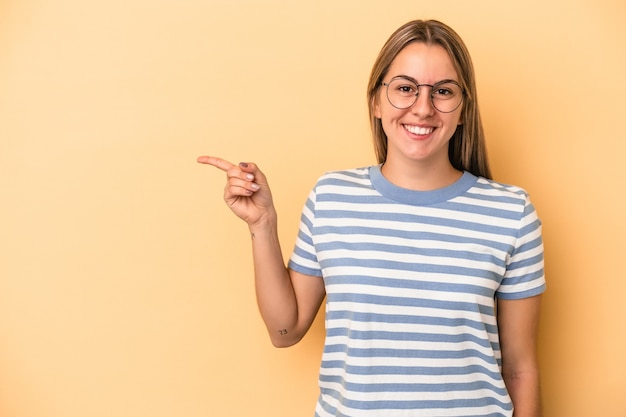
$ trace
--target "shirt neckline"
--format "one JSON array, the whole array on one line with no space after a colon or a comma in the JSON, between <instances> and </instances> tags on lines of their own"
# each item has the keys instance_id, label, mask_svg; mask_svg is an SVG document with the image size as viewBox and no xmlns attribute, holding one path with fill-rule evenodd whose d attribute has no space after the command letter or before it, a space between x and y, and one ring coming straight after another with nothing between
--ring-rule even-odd
<instances>
[{"instance_id":1,"label":"shirt neckline","mask_svg":"<svg viewBox=\"0 0 626 417\"><path fill-rule=\"evenodd\" d=\"M461 177L451 185L436 190L422 191L412 190L396 186L385 178L381 171L382 164L370 167L369 173L372 184L375 190L379 192L383 196L398 202L413 205L430 205L445 202L464 193L472 187L479 178L468 172L464 171Z\"/></svg>"}]
</instances>

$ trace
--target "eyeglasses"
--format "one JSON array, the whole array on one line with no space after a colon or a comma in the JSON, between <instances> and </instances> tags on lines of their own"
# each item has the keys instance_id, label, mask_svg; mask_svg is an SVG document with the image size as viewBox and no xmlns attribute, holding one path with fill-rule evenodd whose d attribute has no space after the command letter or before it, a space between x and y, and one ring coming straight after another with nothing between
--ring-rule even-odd
<instances>
[{"instance_id":1,"label":"eyeglasses","mask_svg":"<svg viewBox=\"0 0 626 417\"><path fill-rule=\"evenodd\" d=\"M431 87L430 97L433 107L438 111L444 113L449 113L454 111L459 107L462 102L465 92L461 86L454 80L444 80L434 84L419 84L415 81L409 78L403 77L395 77L388 83L382 83L382 85L387 87L386 93L388 100L392 106L398 109L406 109L412 107L419 97L419 87Z\"/></svg>"}]
</instances>

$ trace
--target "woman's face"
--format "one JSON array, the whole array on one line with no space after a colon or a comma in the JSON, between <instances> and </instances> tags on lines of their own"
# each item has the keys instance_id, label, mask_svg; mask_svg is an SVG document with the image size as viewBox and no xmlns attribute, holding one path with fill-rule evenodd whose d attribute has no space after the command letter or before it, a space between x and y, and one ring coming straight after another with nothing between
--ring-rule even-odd
<instances>
[{"instance_id":1,"label":"woman's face","mask_svg":"<svg viewBox=\"0 0 626 417\"><path fill-rule=\"evenodd\" d=\"M406 46L394 59L383 81L386 84L399 77L403 79L413 80L420 85L418 98L413 105L405 109L398 109L391 104L387 97L387 86L380 86L373 114L380 119L388 141L387 157L386 164L418 163L431 168L439 168L450 164L448 156L448 144L458 125L462 123L462 104L449 113L442 113L434 108L431 98L431 88L422 84L434 85L444 80L460 81L448 53L440 46L416 42Z\"/></svg>"}]
</instances>

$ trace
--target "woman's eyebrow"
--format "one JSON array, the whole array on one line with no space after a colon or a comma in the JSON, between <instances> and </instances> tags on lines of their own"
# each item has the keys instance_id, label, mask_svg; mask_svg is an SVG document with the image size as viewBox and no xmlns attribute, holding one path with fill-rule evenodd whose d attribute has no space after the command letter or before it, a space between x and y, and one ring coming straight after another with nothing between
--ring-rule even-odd
<instances>
[{"instance_id":1,"label":"woman's eyebrow","mask_svg":"<svg viewBox=\"0 0 626 417\"><path fill-rule=\"evenodd\" d=\"M417 85L421 85L420 84L416 79L412 77L407 75L402 74L400 75L393 76L391 80L398 79L405 79L414 83ZM459 83L459 81L453 79L449 79L447 78L436 82L431 85L436 85L449 82ZM426 84L429 85L431 84Z\"/></svg>"},{"instance_id":2,"label":"woman's eyebrow","mask_svg":"<svg viewBox=\"0 0 626 417\"><path fill-rule=\"evenodd\" d=\"M392 80L400 78L405 79L412 82L416 84L420 84L419 83L417 80L410 76L406 75L398 75L391 78L391 80Z\"/></svg>"}]
</instances>

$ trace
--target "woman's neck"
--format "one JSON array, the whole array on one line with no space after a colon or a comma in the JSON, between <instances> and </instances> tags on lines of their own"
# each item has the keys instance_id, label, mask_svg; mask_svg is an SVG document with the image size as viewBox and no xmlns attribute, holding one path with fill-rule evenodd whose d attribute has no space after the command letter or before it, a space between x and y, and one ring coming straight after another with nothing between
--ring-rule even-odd
<instances>
[{"instance_id":1,"label":"woman's neck","mask_svg":"<svg viewBox=\"0 0 626 417\"><path fill-rule=\"evenodd\" d=\"M417 191L430 191L446 187L454 183L462 176L462 172L454 168L448 160L446 164L433 165L416 163L399 164L394 161L387 160L383 165L381 171L385 178L392 183L399 187Z\"/></svg>"}]
</instances>

